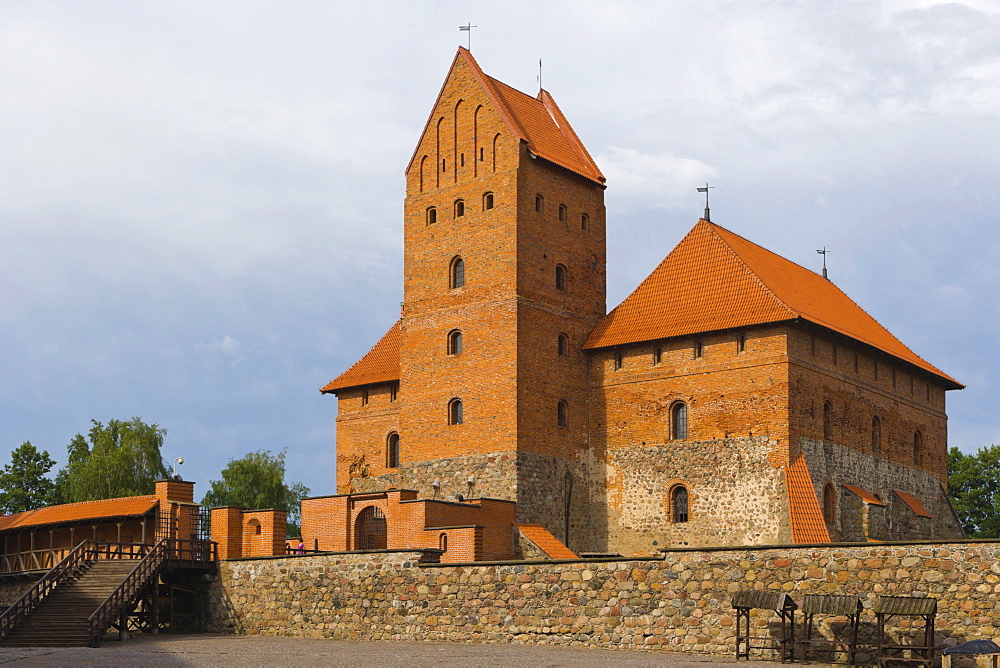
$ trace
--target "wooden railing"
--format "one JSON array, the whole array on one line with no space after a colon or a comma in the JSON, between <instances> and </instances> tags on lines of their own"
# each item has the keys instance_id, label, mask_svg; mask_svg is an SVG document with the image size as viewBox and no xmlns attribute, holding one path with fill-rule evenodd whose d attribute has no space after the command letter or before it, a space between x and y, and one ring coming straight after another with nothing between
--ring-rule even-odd
<instances>
[{"instance_id":1,"label":"wooden railing","mask_svg":"<svg viewBox=\"0 0 1000 668\"><path fill-rule=\"evenodd\" d=\"M82 542L53 567L0 616L0 638L6 637L38 604L53 589L66 579L74 575L80 567L90 564L97 559L96 552L97 545L90 542Z\"/></svg>"},{"instance_id":2,"label":"wooden railing","mask_svg":"<svg viewBox=\"0 0 1000 668\"><path fill-rule=\"evenodd\" d=\"M171 544L174 540L165 538L150 548L134 568L118 586L100 605L88 619L90 636L89 643L91 647L96 647L106 631L115 619L121 617L123 611L127 612L152 579L156 577L164 562L171 557Z\"/></svg>"},{"instance_id":3,"label":"wooden railing","mask_svg":"<svg viewBox=\"0 0 1000 668\"><path fill-rule=\"evenodd\" d=\"M0 559L0 573L11 573L15 572L50 569L64 558L73 549L68 547L48 548L25 551L2 555Z\"/></svg>"}]
</instances>

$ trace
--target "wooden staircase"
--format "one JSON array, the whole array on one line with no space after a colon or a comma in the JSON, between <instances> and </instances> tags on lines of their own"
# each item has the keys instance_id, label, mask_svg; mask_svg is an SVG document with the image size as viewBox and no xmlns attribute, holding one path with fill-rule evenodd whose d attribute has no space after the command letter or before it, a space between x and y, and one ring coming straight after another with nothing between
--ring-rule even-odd
<instances>
[{"instance_id":1,"label":"wooden staircase","mask_svg":"<svg viewBox=\"0 0 1000 668\"><path fill-rule=\"evenodd\" d=\"M140 561L131 559L99 559L88 566L80 567L76 576L62 582L40 601L34 609L0 642L0 646L87 646L90 641L90 627L89 618L122 583Z\"/></svg>"}]
</instances>

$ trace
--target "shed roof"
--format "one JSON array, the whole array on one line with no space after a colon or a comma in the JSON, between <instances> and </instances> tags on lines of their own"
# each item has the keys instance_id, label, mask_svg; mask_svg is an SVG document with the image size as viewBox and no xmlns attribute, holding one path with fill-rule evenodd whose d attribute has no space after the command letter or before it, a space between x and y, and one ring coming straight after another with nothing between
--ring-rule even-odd
<instances>
[{"instance_id":1,"label":"shed roof","mask_svg":"<svg viewBox=\"0 0 1000 668\"><path fill-rule=\"evenodd\" d=\"M400 377L400 351L399 346L401 321L397 321L379 341L357 362L344 372L320 389L320 393L334 393L347 388L393 381L398 381Z\"/></svg>"},{"instance_id":2,"label":"shed roof","mask_svg":"<svg viewBox=\"0 0 1000 668\"><path fill-rule=\"evenodd\" d=\"M920 517L931 518L933 517L918 497L909 492L894 489L893 492L898 497L907 505L914 514Z\"/></svg>"},{"instance_id":3,"label":"shed roof","mask_svg":"<svg viewBox=\"0 0 1000 668\"><path fill-rule=\"evenodd\" d=\"M829 543L831 540L805 459L800 452L785 468L785 475L793 542L798 543Z\"/></svg>"},{"instance_id":4,"label":"shed roof","mask_svg":"<svg viewBox=\"0 0 1000 668\"><path fill-rule=\"evenodd\" d=\"M138 517L147 513L158 505L158 497L151 495L90 501L52 506L0 517L0 531L22 528L116 518Z\"/></svg>"}]
</instances>

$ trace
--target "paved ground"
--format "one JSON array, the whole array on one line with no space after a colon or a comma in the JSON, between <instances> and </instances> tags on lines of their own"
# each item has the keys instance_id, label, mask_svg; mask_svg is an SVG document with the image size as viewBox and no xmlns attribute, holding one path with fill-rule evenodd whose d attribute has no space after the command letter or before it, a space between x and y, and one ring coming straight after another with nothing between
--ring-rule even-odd
<instances>
[{"instance_id":1,"label":"paved ground","mask_svg":"<svg viewBox=\"0 0 1000 668\"><path fill-rule=\"evenodd\" d=\"M408 666L514 666L521 668L623 666L695 666L699 668L736 663L733 658L637 651L515 645L343 641L205 634L201 635L156 636L142 635L125 643L107 641L99 648L0 648L0 664L26 666L159 666L170 667L193 666ZM749 664L745 661L740 664L749 668L771 668L795 665L756 661Z\"/></svg>"}]
</instances>

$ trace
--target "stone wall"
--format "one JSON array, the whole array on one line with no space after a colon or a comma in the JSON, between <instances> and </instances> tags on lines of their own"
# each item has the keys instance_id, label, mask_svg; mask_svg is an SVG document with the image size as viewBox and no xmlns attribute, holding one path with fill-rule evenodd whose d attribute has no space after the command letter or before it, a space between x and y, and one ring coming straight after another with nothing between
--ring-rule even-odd
<instances>
[{"instance_id":1,"label":"stone wall","mask_svg":"<svg viewBox=\"0 0 1000 668\"><path fill-rule=\"evenodd\" d=\"M11 605L30 588L34 585L37 580L28 578L19 578L0 582L0 608L5 608Z\"/></svg>"},{"instance_id":2,"label":"stone wall","mask_svg":"<svg viewBox=\"0 0 1000 668\"><path fill-rule=\"evenodd\" d=\"M938 597L937 641L949 646L972 638L1000 638L1000 542L965 542L946 544L927 543L669 551L659 558L546 563L528 562L463 565L420 564L425 554L413 551L350 553L222 562L210 596L211 624L215 630L251 634L374 640L504 642L658 649L723 655L735 652L735 615L729 603L734 592L745 589L788 591L799 604L807 593L857 594L869 609L880 594ZM863 637L871 637L875 619L870 610L863 615ZM767 618L759 617L758 624L766 628ZM894 631L903 634L914 632L904 627Z\"/></svg>"}]
</instances>

